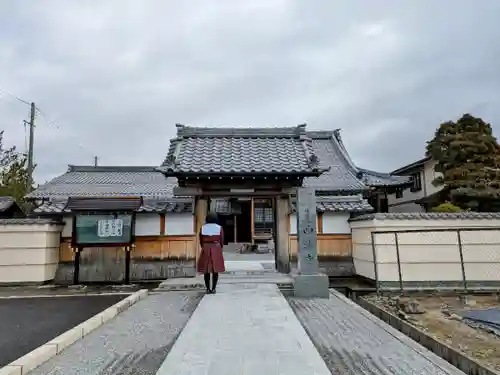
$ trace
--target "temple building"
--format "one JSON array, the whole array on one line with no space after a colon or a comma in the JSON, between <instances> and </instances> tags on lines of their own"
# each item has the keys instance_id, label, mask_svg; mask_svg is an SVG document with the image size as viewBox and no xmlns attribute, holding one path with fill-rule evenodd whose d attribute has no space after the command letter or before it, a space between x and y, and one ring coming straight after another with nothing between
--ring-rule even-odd
<instances>
[{"instance_id":1,"label":"temple building","mask_svg":"<svg viewBox=\"0 0 500 375\"><path fill-rule=\"evenodd\" d=\"M317 247L321 270L332 276L351 276L354 271L349 217L362 213L387 210L387 194L412 184L408 176L396 176L358 168L350 158L340 136L340 131L308 131L305 125L280 128L206 128L177 125L177 137L171 140L167 156L161 166L69 166L67 172L36 189L26 197L37 205L32 216L57 218L64 221L56 280L60 282L123 281L193 276L199 248L197 233L209 209L218 212L221 224L225 231L226 243L244 243L253 248L272 243L278 272L288 272L294 268L297 256L295 197L296 188L303 186L315 189L317 200Z\"/></svg>"}]
</instances>

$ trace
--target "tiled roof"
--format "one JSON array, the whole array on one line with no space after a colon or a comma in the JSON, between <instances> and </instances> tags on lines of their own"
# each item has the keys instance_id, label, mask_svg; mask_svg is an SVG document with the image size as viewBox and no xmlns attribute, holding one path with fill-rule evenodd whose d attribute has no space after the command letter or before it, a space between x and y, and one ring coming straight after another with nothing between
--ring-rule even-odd
<instances>
[{"instance_id":1,"label":"tiled roof","mask_svg":"<svg viewBox=\"0 0 500 375\"><path fill-rule=\"evenodd\" d=\"M57 200L72 197L137 196L163 198L169 198L173 196L173 188L177 183L175 178L167 178L154 167L128 167L102 166L98 167L88 166L70 166L66 173L41 186L26 196L26 198L37 199L47 198Z\"/></svg>"},{"instance_id":2,"label":"tiled roof","mask_svg":"<svg viewBox=\"0 0 500 375\"><path fill-rule=\"evenodd\" d=\"M15 204L15 200L11 197L7 196L0 196L0 212L5 212Z\"/></svg>"},{"instance_id":3,"label":"tiled roof","mask_svg":"<svg viewBox=\"0 0 500 375\"><path fill-rule=\"evenodd\" d=\"M313 149L311 140L306 136L305 125L285 128L208 128L191 127L177 124L177 138L171 141L171 145L166 160L159 169L166 174L175 175L186 173L203 173L238 174L242 173L318 175L322 173L318 167L318 161Z\"/></svg>"},{"instance_id":4,"label":"tiled roof","mask_svg":"<svg viewBox=\"0 0 500 375\"><path fill-rule=\"evenodd\" d=\"M313 187L319 192L323 191L356 193L368 190L370 186L376 187L405 185L408 181L408 177L392 176L386 173L382 173L371 171L357 167L350 157L342 141L339 129L332 131L318 131L306 132L312 140L314 151L319 158L320 167L331 169L318 177L310 177L305 179L304 186Z\"/></svg>"},{"instance_id":5,"label":"tiled roof","mask_svg":"<svg viewBox=\"0 0 500 375\"><path fill-rule=\"evenodd\" d=\"M373 211L373 207L370 205L366 199L363 199L361 195L353 195L351 196L340 196L320 197L316 197L316 207L318 212L357 212L355 213L369 212ZM292 202L292 211L296 213L296 202Z\"/></svg>"},{"instance_id":6,"label":"tiled roof","mask_svg":"<svg viewBox=\"0 0 500 375\"><path fill-rule=\"evenodd\" d=\"M92 197L69 197L66 208L72 211L125 211L132 212L138 210L142 205L142 197L98 197L100 198Z\"/></svg>"},{"instance_id":7,"label":"tiled roof","mask_svg":"<svg viewBox=\"0 0 500 375\"><path fill-rule=\"evenodd\" d=\"M386 173L377 172L361 168L357 168L361 173L361 179L366 185L376 187L385 187L396 186L411 185L411 176L396 176Z\"/></svg>"},{"instance_id":8,"label":"tiled roof","mask_svg":"<svg viewBox=\"0 0 500 375\"><path fill-rule=\"evenodd\" d=\"M137 212L142 213L193 213L193 204L192 200L183 200L177 199L169 200L145 199ZM45 201L33 211L33 214L38 214L43 215L71 213L71 210L67 208L67 200L62 201Z\"/></svg>"},{"instance_id":9,"label":"tiled roof","mask_svg":"<svg viewBox=\"0 0 500 375\"><path fill-rule=\"evenodd\" d=\"M500 213L490 212L478 213L480 212L442 213L425 213L409 212L407 213L379 213L363 215L355 218L352 218L351 221L385 220L454 220L458 219L477 220L500 219Z\"/></svg>"},{"instance_id":10,"label":"tiled roof","mask_svg":"<svg viewBox=\"0 0 500 375\"><path fill-rule=\"evenodd\" d=\"M369 189L357 176L357 169L341 146L339 141L338 134L333 131L325 131L321 132L309 132L308 134L312 139L314 149L319 158L320 167L329 168L331 169L318 177L306 178L303 186L312 187L319 191L346 192L358 192Z\"/></svg>"}]
</instances>

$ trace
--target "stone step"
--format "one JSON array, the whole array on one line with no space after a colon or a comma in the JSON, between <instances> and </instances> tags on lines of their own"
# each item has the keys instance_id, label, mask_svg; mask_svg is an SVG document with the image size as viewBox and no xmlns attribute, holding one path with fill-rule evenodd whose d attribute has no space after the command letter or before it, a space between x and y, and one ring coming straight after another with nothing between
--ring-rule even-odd
<instances>
[{"instance_id":1,"label":"stone step","mask_svg":"<svg viewBox=\"0 0 500 375\"><path fill-rule=\"evenodd\" d=\"M293 285L293 278L288 275L276 273L272 275L250 275L238 277L226 275L222 275L219 279L219 285L230 284L274 284L281 288ZM203 276L198 276L194 278L176 278L168 279L162 282L154 291L167 291L190 290L204 290L205 288Z\"/></svg>"}]
</instances>

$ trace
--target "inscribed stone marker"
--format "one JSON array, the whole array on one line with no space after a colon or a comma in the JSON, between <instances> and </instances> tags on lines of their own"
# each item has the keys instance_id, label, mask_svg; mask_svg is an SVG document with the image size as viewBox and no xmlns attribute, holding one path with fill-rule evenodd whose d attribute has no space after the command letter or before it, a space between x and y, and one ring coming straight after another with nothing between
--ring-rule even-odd
<instances>
[{"instance_id":1,"label":"inscribed stone marker","mask_svg":"<svg viewBox=\"0 0 500 375\"><path fill-rule=\"evenodd\" d=\"M317 274L319 270L317 255L316 219L316 203L315 190L311 188L297 188L297 202L296 206L297 218L298 261L298 268L300 274L308 275Z\"/></svg>"}]
</instances>

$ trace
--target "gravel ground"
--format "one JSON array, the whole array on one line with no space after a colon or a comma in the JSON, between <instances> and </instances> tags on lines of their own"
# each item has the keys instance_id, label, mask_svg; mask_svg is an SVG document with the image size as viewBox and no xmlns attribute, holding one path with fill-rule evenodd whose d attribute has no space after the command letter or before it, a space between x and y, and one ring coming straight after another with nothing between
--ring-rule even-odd
<instances>
[{"instance_id":1,"label":"gravel ground","mask_svg":"<svg viewBox=\"0 0 500 375\"><path fill-rule=\"evenodd\" d=\"M426 295L414 296L410 298L398 298L394 296L380 296L372 295L363 297L368 301L396 315L437 339L477 360L481 364L487 366L495 371L500 371L500 339L495 335L479 328L474 328L462 321L459 312L474 309L498 308L500 304L495 295L469 295L466 303L462 303L458 296L432 295ZM409 301L416 302L422 310L423 314L413 314L401 313L398 305Z\"/></svg>"},{"instance_id":2,"label":"gravel ground","mask_svg":"<svg viewBox=\"0 0 500 375\"><path fill-rule=\"evenodd\" d=\"M331 291L330 299L301 299L289 298L289 303L306 330L330 370L332 374L395 375L417 374L422 375L446 375L465 374L444 360L386 324L353 302L348 300L335 291Z\"/></svg>"},{"instance_id":3,"label":"gravel ground","mask_svg":"<svg viewBox=\"0 0 500 375\"><path fill-rule=\"evenodd\" d=\"M106 296L75 296L69 297L0 299L0 367L4 366L84 321L126 297L126 295L108 295Z\"/></svg>"},{"instance_id":4,"label":"gravel ground","mask_svg":"<svg viewBox=\"0 0 500 375\"><path fill-rule=\"evenodd\" d=\"M148 296L112 320L108 322L35 370L29 375L110 375L114 374L127 375L155 375L182 330L201 299L202 295L196 292L166 292Z\"/></svg>"}]
</instances>

